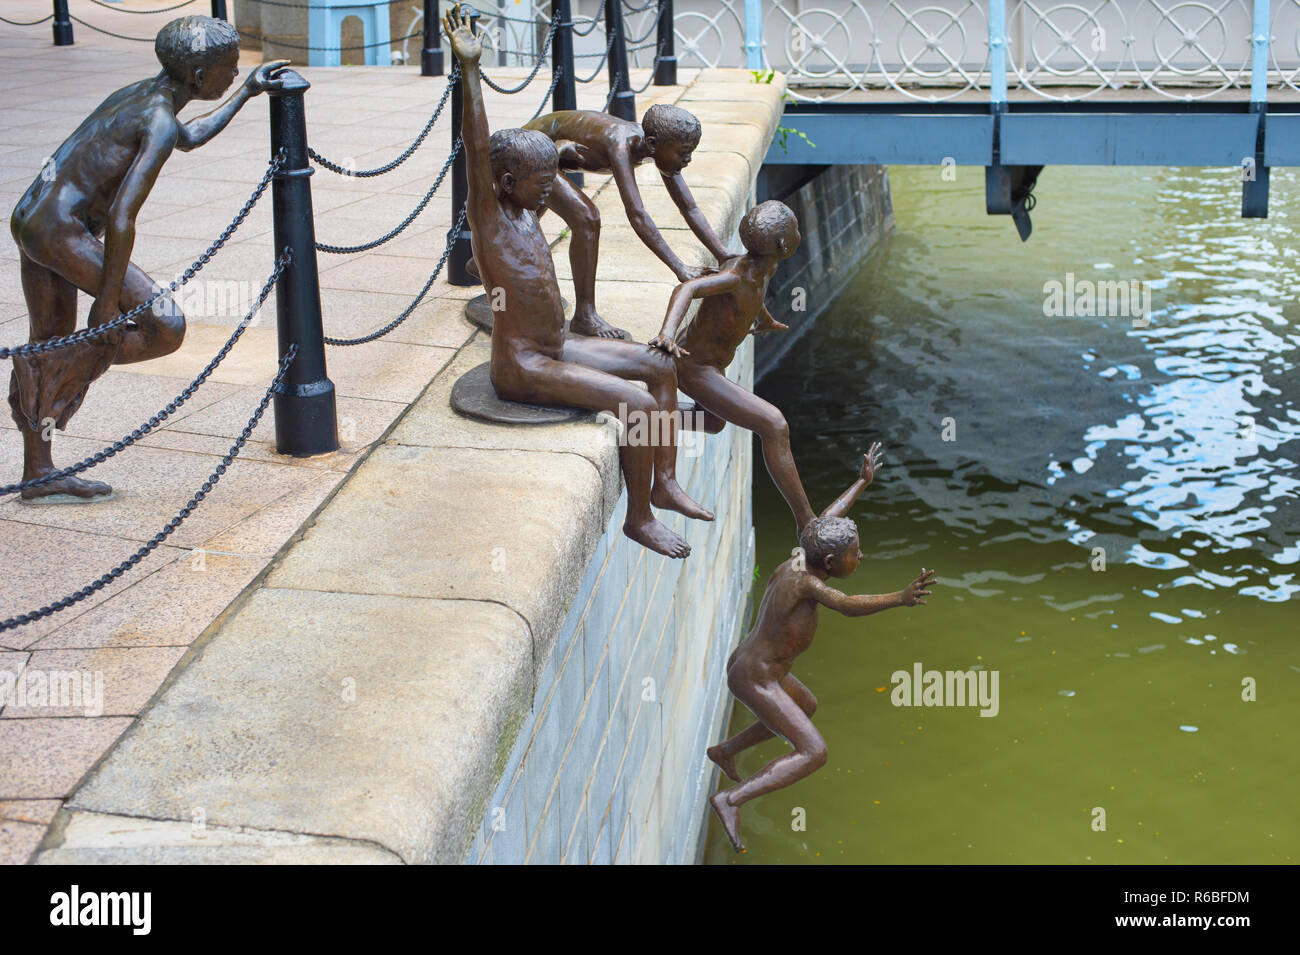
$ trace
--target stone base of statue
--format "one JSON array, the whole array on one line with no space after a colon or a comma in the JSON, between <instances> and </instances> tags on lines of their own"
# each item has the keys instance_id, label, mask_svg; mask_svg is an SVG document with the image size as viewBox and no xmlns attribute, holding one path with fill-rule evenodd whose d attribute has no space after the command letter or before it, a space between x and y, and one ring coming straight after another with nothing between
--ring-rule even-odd
<instances>
[{"instance_id":1,"label":"stone base of statue","mask_svg":"<svg viewBox=\"0 0 1300 955\"><path fill-rule=\"evenodd\" d=\"M475 297L468 302L465 309L465 316L469 321L490 334L493 327L493 315L486 292ZM569 305L568 301L561 299L561 305L563 310L567 312Z\"/></svg>"},{"instance_id":2,"label":"stone base of statue","mask_svg":"<svg viewBox=\"0 0 1300 955\"><path fill-rule=\"evenodd\" d=\"M489 422L509 424L553 424L581 420L593 416L593 412L582 409L536 405L509 401L498 397L490 381L489 363L484 362L462 375L453 386L450 402L453 409L464 416Z\"/></svg>"}]
</instances>

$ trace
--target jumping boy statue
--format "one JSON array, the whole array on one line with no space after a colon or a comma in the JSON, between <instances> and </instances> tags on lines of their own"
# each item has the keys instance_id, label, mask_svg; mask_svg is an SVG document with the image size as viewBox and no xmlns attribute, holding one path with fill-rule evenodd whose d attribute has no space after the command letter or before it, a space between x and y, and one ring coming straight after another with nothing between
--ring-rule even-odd
<instances>
[{"instance_id":1,"label":"jumping boy statue","mask_svg":"<svg viewBox=\"0 0 1300 955\"><path fill-rule=\"evenodd\" d=\"M128 85L109 96L58 148L12 211L11 230L20 251L21 279L29 315L31 343L71 334L77 325L77 290L94 297L87 326L93 329L157 297L160 287L131 261L136 218L171 151L196 149L217 135L252 96L277 85L276 74L288 61L262 63L223 105L185 123L176 114L191 100L218 100L238 75L239 35L225 20L189 15L166 24L156 37L155 52L163 68L157 76ZM131 322L80 342L46 352L15 356L8 403L24 440L24 482L54 473L50 437L53 428L64 429L84 399L90 383L113 365L138 362L172 353L182 344L186 320L171 300L137 314ZM108 484L68 476L21 491L23 499L95 500L112 492Z\"/></svg>"},{"instance_id":2,"label":"jumping boy statue","mask_svg":"<svg viewBox=\"0 0 1300 955\"><path fill-rule=\"evenodd\" d=\"M922 568L921 574L901 591L883 595L847 595L825 584L828 577L847 578L856 570L862 557L857 526L844 516L880 468L880 445L876 442L864 458L860 477L819 517L807 523L800 536L800 548L770 576L754 628L731 655L726 668L729 690L756 715L758 722L708 750L708 757L738 785L715 794L709 801L736 852L744 851L739 822L740 807L754 798L788 786L821 768L827 760L827 746L810 719L817 708L816 696L790 672L795 659L810 646L816 633L819 606L854 618L896 607L924 605L934 581L934 571ZM733 764L739 752L779 735L795 750L777 758L748 779L741 780Z\"/></svg>"}]
</instances>

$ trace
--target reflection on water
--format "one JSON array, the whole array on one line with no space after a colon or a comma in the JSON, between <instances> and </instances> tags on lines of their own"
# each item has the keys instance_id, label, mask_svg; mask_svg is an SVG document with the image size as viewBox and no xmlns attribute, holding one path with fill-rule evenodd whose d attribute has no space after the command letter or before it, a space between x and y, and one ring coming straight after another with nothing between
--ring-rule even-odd
<instances>
[{"instance_id":1,"label":"reflection on water","mask_svg":"<svg viewBox=\"0 0 1300 955\"><path fill-rule=\"evenodd\" d=\"M983 175L977 168L945 184L936 168L891 169L898 230L758 391L787 413L796 454L813 505L825 507L851 481L860 453L876 437L887 446L887 467L852 515L859 521L867 560L842 589L869 593L899 590L921 566L938 568L942 585L927 608L901 609L851 622L824 611L816 643L794 670L821 699L815 721L831 747L828 767L791 788L748 804L741 814L749 853L735 857L714 824L706 857L711 862L882 861L897 862L1294 862L1299 837L1297 802L1300 651L1294 610L1285 603L1298 589L1296 294L1300 289L1294 222L1300 221L1299 176L1275 169L1269 220L1241 220L1239 184L1230 170L1048 168L1039 186L1034 236L1022 246L1007 218L983 214ZM1001 712L992 720L971 709L895 707L890 703L890 675L920 662L926 669L996 669L1000 674ZM760 465L754 486L760 562L763 579L794 545L793 522ZM1047 283L1109 290L1067 311L1050 306ZM1135 316L1113 293L1148 282L1150 316ZM785 748L777 741L750 751L738 763L743 774L754 772Z\"/></svg>"}]
</instances>

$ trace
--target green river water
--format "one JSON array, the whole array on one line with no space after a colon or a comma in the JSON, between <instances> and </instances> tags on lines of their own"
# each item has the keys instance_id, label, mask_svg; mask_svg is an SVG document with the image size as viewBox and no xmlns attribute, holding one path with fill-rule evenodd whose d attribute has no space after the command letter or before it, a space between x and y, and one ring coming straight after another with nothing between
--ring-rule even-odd
<instances>
[{"instance_id":1,"label":"green river water","mask_svg":"<svg viewBox=\"0 0 1300 955\"><path fill-rule=\"evenodd\" d=\"M952 183L932 168L891 168L897 229L757 391L786 412L801 473L815 509L823 508L854 478L862 450L877 438L886 446L886 467L851 512L861 530L864 563L851 579L831 583L853 594L901 589L923 566L937 568L940 582L928 605L849 620L823 609L817 639L793 670L821 700L814 720L829 745L829 764L809 778L743 808L744 855L736 855L710 817L707 863L1292 863L1300 856L1300 640L1293 606L1300 556L1298 354L1300 173L1274 170L1269 220L1240 219L1240 187L1231 170L1048 168L1039 185L1033 237L1022 245L1009 219L984 214L982 170L962 168ZM890 675L920 663L927 670L988 669L999 674L999 713L984 719L974 707L894 707ZM1136 329L1130 316L1047 317L1043 283L1068 279L1151 283L1150 326ZM795 545L793 521L756 455L757 602L768 575ZM789 748L777 739L740 756L743 777ZM732 733L754 719L737 705ZM1257 699L1242 700L1248 677Z\"/></svg>"}]
</instances>

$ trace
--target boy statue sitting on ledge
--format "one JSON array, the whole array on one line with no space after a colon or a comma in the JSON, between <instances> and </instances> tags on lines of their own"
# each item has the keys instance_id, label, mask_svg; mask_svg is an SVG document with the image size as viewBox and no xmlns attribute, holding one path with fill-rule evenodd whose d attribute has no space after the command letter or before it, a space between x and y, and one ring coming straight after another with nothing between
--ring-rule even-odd
<instances>
[{"instance_id":1,"label":"boy statue sitting on ledge","mask_svg":"<svg viewBox=\"0 0 1300 955\"><path fill-rule=\"evenodd\" d=\"M11 231L19 247L21 279L29 315L31 343L71 334L77 326L77 290L94 297L87 326L93 329L155 298L160 288L132 261L136 218L173 149L194 150L217 135L251 97L278 84L275 75L288 61L271 61L256 68L241 87L221 107L185 123L177 115L190 100L218 100L238 75L239 35L227 21L204 16L187 16L167 23L157 35L154 49L163 69L157 76L128 85L109 96L58 148L12 211ZM171 300L160 300L121 327L48 352L15 356L9 392L10 409L24 440L24 482L54 473L49 432L64 428L83 401L90 384L113 364L126 364L163 356L181 347L186 320ZM68 476L21 491L24 500L60 495L73 500L95 500L112 492L108 484Z\"/></svg>"},{"instance_id":2,"label":"boy statue sitting on ledge","mask_svg":"<svg viewBox=\"0 0 1300 955\"><path fill-rule=\"evenodd\" d=\"M787 328L773 318L763 302L767 286L779 263L792 256L802 240L794 213L780 201L770 200L750 209L740 224L739 235L747 253L725 258L719 271L685 281L672 293L661 331L650 343L675 358L680 390L695 400L699 415L686 415L686 421L699 421L706 433L717 434L728 421L760 436L766 468L790 507L799 532L815 517L800 480L791 449L787 421L779 409L728 378L725 371L748 334ZM701 299L700 308L679 343L676 337L693 299Z\"/></svg>"},{"instance_id":3,"label":"boy statue sitting on ledge","mask_svg":"<svg viewBox=\"0 0 1300 955\"><path fill-rule=\"evenodd\" d=\"M709 801L736 852L744 851L739 822L740 806L754 798L788 786L821 768L827 760L827 746L810 719L818 706L815 695L790 672L795 659L811 645L816 632L819 605L851 617L864 616L895 607L924 605L934 581L934 571L922 568L921 574L901 591L884 595L847 595L825 584L827 577L848 578L857 568L862 557L856 524L844 516L880 468L880 445L876 442L864 458L860 477L821 516L810 521L800 534L800 548L771 574L758 613L757 624L727 660L727 679L730 690L759 720L732 738L709 748L706 755L738 785L715 794ZM741 780L733 764L739 752L779 735L795 750L777 758L748 779Z\"/></svg>"},{"instance_id":4,"label":"boy statue sitting on ledge","mask_svg":"<svg viewBox=\"0 0 1300 955\"><path fill-rule=\"evenodd\" d=\"M668 557L683 558L691 552L685 540L655 518L650 505L677 511L691 518L712 520L713 514L690 499L675 480L677 381L672 359L646 346L604 338L566 337L560 292L552 254L536 216L559 175L555 145L541 132L519 129L498 130L489 136L479 73L481 42L474 27L456 5L444 18L444 27L461 69L464 102L462 136L467 161L468 197L466 207L475 258L487 293L504 306L494 314L489 378L497 395L504 400L611 412L622 419L665 422L655 443L620 441L620 461L629 497L624 532L631 539ZM645 382L649 393L634 382Z\"/></svg>"}]
</instances>

